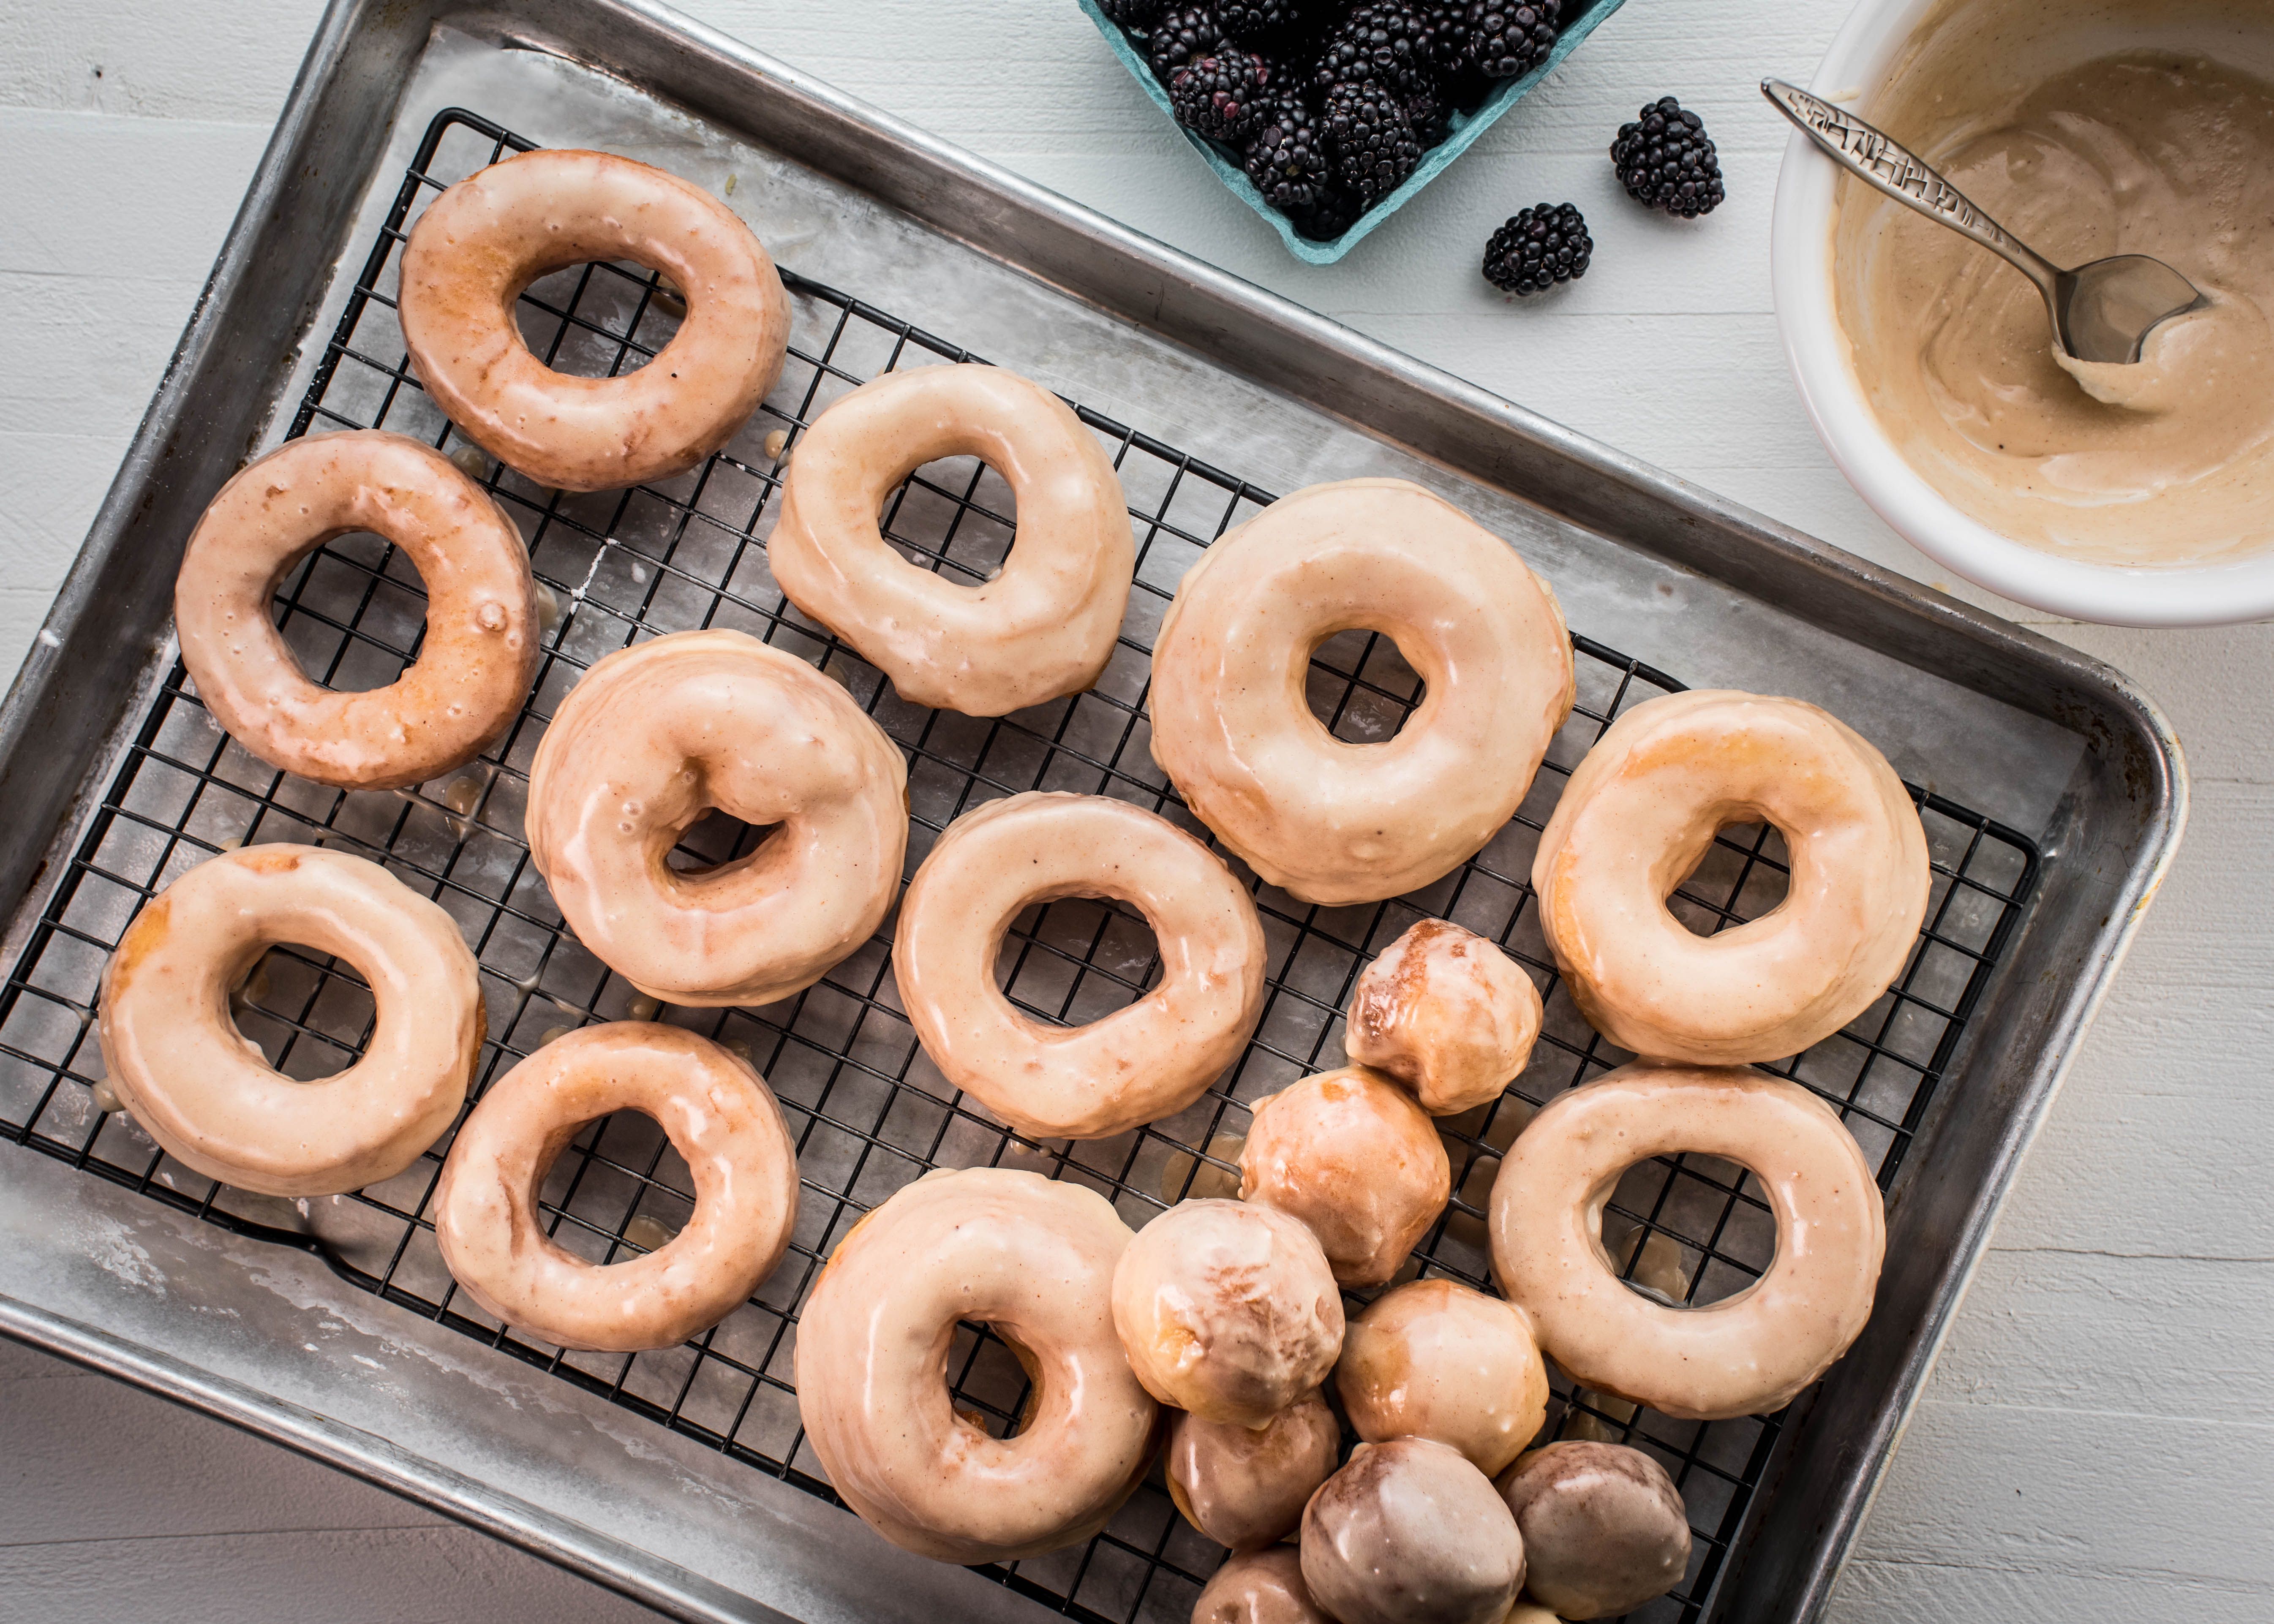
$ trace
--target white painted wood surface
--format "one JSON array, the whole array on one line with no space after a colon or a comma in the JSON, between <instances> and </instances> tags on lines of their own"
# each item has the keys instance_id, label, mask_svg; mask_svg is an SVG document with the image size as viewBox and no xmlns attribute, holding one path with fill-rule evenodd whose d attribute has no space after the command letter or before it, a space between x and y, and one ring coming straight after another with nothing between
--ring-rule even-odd
<instances>
[{"instance_id":1,"label":"white painted wood surface","mask_svg":"<svg viewBox=\"0 0 2274 1624\"><path fill-rule=\"evenodd\" d=\"M1834 1607L1841 1624L2101 1619L2237 1624L2274 1617L2274 1099L2263 1046L2274 1003L2273 627L2158 635L2059 624L2052 632L2135 673L2175 718L2196 775L2188 843L2030 1161ZM1764 71L1805 74L1843 17L1848 0L1633 0L1523 109L1337 268L1300 267L1213 180L1110 58L1071 0L684 0L695 16L1045 184L1600 438L1870 558L1937 579L1847 488L1811 433L1778 354L1766 276L1767 215L1784 131L1751 87ZM0 669L19 658L101 499L225 231L320 8L319 0L0 0ZM124 1387L0 1345L0 1621L118 1620L614 1622L645 1612L425 1511ZM1730 203L1696 226L1649 216L1621 199L1601 148L1640 102L1670 91L1705 113L1730 174ZM1561 297L1514 307L1477 279L1472 261L1491 226L1525 203L1570 199L1586 209L1599 245L1590 277Z\"/></svg>"}]
</instances>

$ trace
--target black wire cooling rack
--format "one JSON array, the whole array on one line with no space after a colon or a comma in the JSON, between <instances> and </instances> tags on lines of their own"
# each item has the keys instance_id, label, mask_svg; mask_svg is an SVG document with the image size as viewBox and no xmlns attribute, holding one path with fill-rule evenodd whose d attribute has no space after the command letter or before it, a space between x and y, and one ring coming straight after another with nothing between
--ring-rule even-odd
<instances>
[{"instance_id":1,"label":"black wire cooling rack","mask_svg":"<svg viewBox=\"0 0 2274 1624\"><path fill-rule=\"evenodd\" d=\"M1269 1004L1246 1056L1199 1103L1176 1117L1104 1142L1035 1143L1011 1133L945 1084L900 1014L882 935L797 998L764 1009L660 1012L749 1056L775 1089L798 1143L802 1198L791 1253L749 1304L689 1345L633 1356L569 1353L516 1336L454 1291L425 1214L448 1139L387 1184L299 1207L218 1186L168 1159L109 1099L91 1022L102 964L131 918L162 886L219 850L260 840L317 843L373 859L451 912L478 953L490 1021L479 1086L562 1030L658 1011L567 934L520 836L528 765L548 715L592 661L642 637L700 627L736 627L810 660L845 684L908 755L912 868L953 816L984 800L1037 787L1113 795L1160 812L1207 839L1150 759L1145 700L1151 638L1181 574L1209 541L1272 500L1250 483L1081 407L1121 472L1139 544L1136 586L1118 648L1094 691L997 720L927 711L900 702L873 668L781 600L766 566L773 496L800 429L846 389L892 367L973 359L959 347L844 294L786 272L795 321L784 379L746 432L698 470L663 485L585 496L550 492L497 466L451 429L406 367L391 294L407 223L440 187L528 143L481 117L452 109L431 124L297 415L291 432L380 425L429 440L477 473L521 526L554 606L535 692L507 736L469 769L412 792L340 793L274 772L226 737L176 667L159 689L0 997L0 1132L228 1229L312 1250L352 1282L820 1495L831 1493L798 1425L791 1363L797 1305L832 1244L863 1212L932 1166L1018 1165L1097 1189L1135 1226L1187 1193L1230 1193L1251 1102L1341 1058L1340 1011L1367 960L1419 917L1448 916L1502 944L1542 987L1548 1014L1532 1064L1501 1101L1440 1124L1455 1170L1454 1199L1406 1270L1488 1288L1484 1210L1501 1154L1542 1101L1627 1058L1593 1034L1560 986L1525 882L1537 835L1571 766L1627 704L1682 686L1668 675L1577 635L1579 702L1517 817L1472 862L1420 893L1367 907L1321 908L1257 890L1270 957ZM1929 921L1899 984L1849 1030L1779 1067L1835 1106L1889 1184L2030 895L2038 857L2024 836L1916 789L1934 862ZM1683 1154L1632 1169L1609 1205L1605 1242L1637 1288L1698 1304L1742 1290L1773 1255L1774 1227L1757 1184L1731 1163ZM1704 1618L1762 1479L1781 1418L1682 1423L1556 1382L1550 1432L1633 1442L1663 1462L1684 1493L1697 1539L1684 1583L1637 1619ZM418 652L425 605L416 574L394 549L367 535L328 544L279 592L279 623L303 665L337 688L388 683ZM1156 1477L1087 1546L991 1569L1008 1587L1084 1620L1182 1620L1222 1553L1181 1522ZM589 1126L551 1171L542 1204L560 1243L597 1262L659 1244L692 1211L687 1170L650 1119L628 1112ZM1044 1019L1081 1023L1135 998L1160 973L1148 927L1130 909L1076 899L1028 911L1006 944L1002 971L1013 1002ZM593 264L547 276L522 299L523 329L550 365L591 376L637 367L666 342L681 312L667 286L640 267ZM325 1076L359 1053L374 1018L369 989L345 964L280 946L255 967L235 1003L239 1026L290 1076ZM921 470L889 503L885 528L912 560L973 581L1001 563L1012 539L1009 492L982 465L962 459ZM1420 687L1387 638L1349 632L1321 647L1309 676L1312 709L1339 736L1361 741L1394 733ZM1706 933L1773 906L1786 873L1773 831L1726 830L1674 906ZM957 1402L1000 1432L1017 1425L1025 1378L1000 1342L968 1326L951 1356ZM756 835L715 815L689 831L674 861L715 864L747 850Z\"/></svg>"}]
</instances>

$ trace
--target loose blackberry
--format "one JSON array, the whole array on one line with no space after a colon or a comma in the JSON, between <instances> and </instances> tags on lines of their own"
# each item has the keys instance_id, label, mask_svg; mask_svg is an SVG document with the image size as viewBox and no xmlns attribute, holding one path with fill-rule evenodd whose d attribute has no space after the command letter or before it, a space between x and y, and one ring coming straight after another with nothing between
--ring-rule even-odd
<instances>
[{"instance_id":1,"label":"loose blackberry","mask_svg":"<svg viewBox=\"0 0 2274 1624\"><path fill-rule=\"evenodd\" d=\"M1175 71L1193 57L1212 53L1224 41L1224 32L1212 7L1187 5L1164 12L1151 31L1148 42L1149 61L1157 78L1165 85Z\"/></svg>"},{"instance_id":2,"label":"loose blackberry","mask_svg":"<svg viewBox=\"0 0 2274 1624\"><path fill-rule=\"evenodd\" d=\"M1640 202L1686 219L1709 213L1726 199L1715 146L1696 113L1683 109L1675 97L1668 96L1641 108L1638 120L1623 126L1610 148L1610 155L1628 193Z\"/></svg>"},{"instance_id":3,"label":"loose blackberry","mask_svg":"<svg viewBox=\"0 0 2274 1624\"><path fill-rule=\"evenodd\" d=\"M1249 140L1243 155L1246 173L1269 205L1292 218L1311 214L1330 186L1331 170L1326 147L1316 119L1299 99L1289 94L1269 109L1258 132Z\"/></svg>"},{"instance_id":4,"label":"loose blackberry","mask_svg":"<svg viewBox=\"0 0 2274 1624\"><path fill-rule=\"evenodd\" d=\"M1314 71L1314 86L1321 95L1337 85L1374 80L1403 97L1427 87L1434 75L1428 7L1413 0L1379 0L1356 7L1328 38Z\"/></svg>"},{"instance_id":5,"label":"loose blackberry","mask_svg":"<svg viewBox=\"0 0 2274 1624\"><path fill-rule=\"evenodd\" d=\"M1159 19L1166 0L1100 0L1101 9L1111 21L1141 36L1145 36Z\"/></svg>"},{"instance_id":6,"label":"loose blackberry","mask_svg":"<svg viewBox=\"0 0 2274 1624\"><path fill-rule=\"evenodd\" d=\"M1322 0L1217 0L1214 11L1225 37L1254 48L1270 47L1283 51L1291 46L1306 45L1316 37L1329 19L1329 8Z\"/></svg>"},{"instance_id":7,"label":"loose blackberry","mask_svg":"<svg viewBox=\"0 0 2274 1624\"><path fill-rule=\"evenodd\" d=\"M1466 61L1488 79L1511 79L1528 71L1543 60L1559 35L1562 0L1472 0L1467 8Z\"/></svg>"},{"instance_id":8,"label":"loose blackberry","mask_svg":"<svg viewBox=\"0 0 2274 1624\"><path fill-rule=\"evenodd\" d=\"M1332 160L1337 185L1354 199L1363 211L1403 183L1419 164L1423 149L1402 98L1386 87L1371 79L1337 84L1327 92L1319 116Z\"/></svg>"},{"instance_id":9,"label":"loose blackberry","mask_svg":"<svg viewBox=\"0 0 2274 1624\"><path fill-rule=\"evenodd\" d=\"M1593 246L1579 209L1570 202L1558 206L1545 203L1521 210L1495 232L1486 247L1481 273L1493 285L1519 296L1527 296L1585 274Z\"/></svg>"},{"instance_id":10,"label":"loose blackberry","mask_svg":"<svg viewBox=\"0 0 2274 1624\"><path fill-rule=\"evenodd\" d=\"M1222 46L1211 54L1197 56L1172 71L1168 86L1170 100L1179 122L1209 139L1239 145L1254 133L1270 108L1265 95L1269 67L1261 55Z\"/></svg>"}]
</instances>

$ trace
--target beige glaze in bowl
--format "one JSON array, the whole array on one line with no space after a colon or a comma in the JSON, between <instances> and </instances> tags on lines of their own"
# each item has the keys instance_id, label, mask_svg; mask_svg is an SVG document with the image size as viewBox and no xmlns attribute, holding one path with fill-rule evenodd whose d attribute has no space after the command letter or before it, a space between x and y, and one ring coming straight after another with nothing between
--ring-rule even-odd
<instances>
[{"instance_id":1,"label":"beige glaze in bowl","mask_svg":"<svg viewBox=\"0 0 2274 1624\"><path fill-rule=\"evenodd\" d=\"M2214 562L2119 563L2068 556L2009 538L1946 498L1899 449L1854 369L1871 359L1854 346L1841 319L1834 259L1842 192L1858 184L1841 180L1831 160L1796 131L1783 162L1774 207L1771 273L1781 337L1805 405L1834 462L1871 506L1914 546L1957 574L2017 602L2076 619L2118 624L2172 627L2222 624L2274 617L2274 543ZM1811 88L1870 119L1879 93L1964 0L1864 0L1841 28ZM2079 64L2137 45L2171 44L2173 29L2149 25L2134 33L2120 9L2100 0L1971 0L1972 5L2000 4L2031 19L2068 11L2059 34L2062 60ZM2225 64L2248 28L2250 60L2233 64L2274 79L2274 9L2234 0L2232 30L2200 25L2220 13L2221 0L2179 0L2185 44ZM1895 130L1932 163L1943 158L1933 132ZM2143 524L2155 523L2153 501L2141 505ZM2274 535L2274 492L2270 492L2268 529Z\"/></svg>"}]
</instances>

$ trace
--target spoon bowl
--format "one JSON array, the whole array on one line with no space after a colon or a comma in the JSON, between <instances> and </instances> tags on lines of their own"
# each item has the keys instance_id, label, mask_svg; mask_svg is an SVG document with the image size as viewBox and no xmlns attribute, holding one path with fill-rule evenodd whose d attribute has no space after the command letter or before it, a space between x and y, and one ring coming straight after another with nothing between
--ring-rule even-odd
<instances>
[{"instance_id":1,"label":"spoon bowl","mask_svg":"<svg viewBox=\"0 0 2274 1624\"><path fill-rule=\"evenodd\" d=\"M1997 253L2030 278L2044 296L2056 342L2074 360L2089 363L2137 364L2150 332L2165 321L2204 307L2210 301L2185 275L2159 260L2142 255L2120 255L2065 271L2012 236L1924 162L1864 119L1784 81L1770 79L1761 83L1764 94L1843 168L1865 184Z\"/></svg>"}]
</instances>

